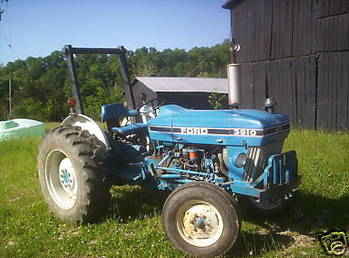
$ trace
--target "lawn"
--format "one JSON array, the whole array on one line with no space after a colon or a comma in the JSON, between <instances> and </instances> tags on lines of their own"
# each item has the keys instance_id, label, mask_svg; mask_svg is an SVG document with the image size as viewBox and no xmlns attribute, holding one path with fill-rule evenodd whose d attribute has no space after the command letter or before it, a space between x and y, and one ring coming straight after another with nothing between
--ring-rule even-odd
<instances>
[{"instance_id":1,"label":"lawn","mask_svg":"<svg viewBox=\"0 0 349 258\"><path fill-rule=\"evenodd\" d=\"M160 215L164 196L158 193L148 192L139 187L116 187L112 188L113 198L111 208L106 218L98 224L78 226L64 224L49 213L39 188L36 165L37 145L41 140L37 138L22 140L14 140L0 143L0 257L183 257L183 254L173 248L163 232L160 220ZM252 256L263 257L313 257L326 256L316 238L318 232L335 227L349 229L349 152L349 133L331 133L295 130L286 141L285 150L295 149L298 153L300 173L302 177L302 184L292 207L276 218L265 219L259 216L253 216L243 210L243 224L240 237L234 248L227 256L248 257Z\"/></svg>"}]
</instances>

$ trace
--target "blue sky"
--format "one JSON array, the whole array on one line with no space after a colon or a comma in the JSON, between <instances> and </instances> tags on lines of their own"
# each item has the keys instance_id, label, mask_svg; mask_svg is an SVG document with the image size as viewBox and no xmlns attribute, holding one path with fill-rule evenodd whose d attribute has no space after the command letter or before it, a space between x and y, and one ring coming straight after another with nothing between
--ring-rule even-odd
<instances>
[{"instance_id":1,"label":"blue sky","mask_svg":"<svg viewBox=\"0 0 349 258\"><path fill-rule=\"evenodd\" d=\"M143 46L156 48L160 50L167 48L180 48L189 49L196 46L211 46L220 42L229 37L230 32L229 19L229 12L221 7L225 0L104 0L97 1L88 0L8 0L8 4L1 4L5 11L0 22L0 63L4 64L15 59L24 59L29 56L48 56L52 51L62 49L65 44L82 47L113 47L123 45L127 48L133 50Z\"/></svg>"}]
</instances>

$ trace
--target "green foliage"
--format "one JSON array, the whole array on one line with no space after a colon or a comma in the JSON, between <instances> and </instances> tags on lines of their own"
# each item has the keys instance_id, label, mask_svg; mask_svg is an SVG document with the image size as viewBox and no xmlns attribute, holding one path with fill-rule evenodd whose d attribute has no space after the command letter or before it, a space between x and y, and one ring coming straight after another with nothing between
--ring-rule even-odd
<instances>
[{"instance_id":1,"label":"green foliage","mask_svg":"<svg viewBox=\"0 0 349 258\"><path fill-rule=\"evenodd\" d=\"M12 78L12 112L9 117L24 118L30 118L45 121L61 121L68 113L66 101L71 95L71 88L66 65L62 52L55 51L48 56L36 58L30 57L25 60L18 60L9 63L5 66L0 66L0 103L8 103L8 80ZM131 80L138 76L154 76L209 77L226 77L226 66L229 62L229 41L224 41L223 43L210 47L196 47L188 51L181 49L167 49L159 51L152 47L148 48L144 47L133 51L128 51L128 59ZM119 69L119 64L116 56L102 55L80 55L76 59L78 81L80 82L81 92L86 114L99 119L100 105L108 103L122 102L124 96L122 79ZM0 105L0 120L7 120L9 110L8 105ZM213 97L213 106L219 107L220 98Z\"/></svg>"},{"instance_id":2,"label":"green foliage","mask_svg":"<svg viewBox=\"0 0 349 258\"><path fill-rule=\"evenodd\" d=\"M85 98L86 109L86 113L90 116L96 120L99 120L100 116L100 109L101 105L111 103L115 103L115 102L119 103L122 102L122 94L120 88L112 88L108 89L100 87L99 86L94 94L95 95L90 95Z\"/></svg>"},{"instance_id":3,"label":"green foliage","mask_svg":"<svg viewBox=\"0 0 349 258\"><path fill-rule=\"evenodd\" d=\"M211 93L208 98L209 105L214 109L222 109L226 108L226 103L228 102L226 94L215 93Z\"/></svg>"}]
</instances>

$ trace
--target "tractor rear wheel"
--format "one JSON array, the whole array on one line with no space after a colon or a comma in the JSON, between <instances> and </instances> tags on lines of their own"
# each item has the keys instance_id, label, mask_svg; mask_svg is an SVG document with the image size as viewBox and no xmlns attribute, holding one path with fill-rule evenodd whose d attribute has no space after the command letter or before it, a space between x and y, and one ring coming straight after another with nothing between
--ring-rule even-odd
<instances>
[{"instance_id":1,"label":"tractor rear wheel","mask_svg":"<svg viewBox=\"0 0 349 258\"><path fill-rule=\"evenodd\" d=\"M162 213L162 219L165 232L176 248L188 254L196 256L217 256L225 253L232 248L239 235L241 223L235 202L229 194L215 185L201 182L189 183L177 188L167 199L164 205Z\"/></svg>"},{"instance_id":2,"label":"tractor rear wheel","mask_svg":"<svg viewBox=\"0 0 349 258\"><path fill-rule=\"evenodd\" d=\"M110 186L106 180L106 152L104 144L99 141L96 137L78 127L60 126L50 131L43 140L39 148L38 161L39 179L43 195L51 210L54 214L65 222L76 223L85 223L94 222L104 215L109 206L110 196Z\"/></svg>"}]
</instances>

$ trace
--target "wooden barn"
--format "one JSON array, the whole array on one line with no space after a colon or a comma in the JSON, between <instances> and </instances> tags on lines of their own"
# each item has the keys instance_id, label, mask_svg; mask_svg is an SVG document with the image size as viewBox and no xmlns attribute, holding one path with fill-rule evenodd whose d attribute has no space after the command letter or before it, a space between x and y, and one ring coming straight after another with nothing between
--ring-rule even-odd
<instances>
[{"instance_id":1,"label":"wooden barn","mask_svg":"<svg viewBox=\"0 0 349 258\"><path fill-rule=\"evenodd\" d=\"M241 64L241 77L242 107L261 108L266 97L272 96L278 103L275 111L286 113L290 116L293 125L305 128L338 130L349 129L349 0L228 0L222 7L231 11L231 23L232 37L236 39L242 47L236 60Z\"/></svg>"},{"instance_id":2,"label":"wooden barn","mask_svg":"<svg viewBox=\"0 0 349 258\"><path fill-rule=\"evenodd\" d=\"M227 95L228 91L228 84L227 79L219 78L176 77L137 77L132 86L136 106L140 106L142 104L143 100L148 101L157 97L162 103L169 104L177 104L187 108L200 109L210 109L211 107L209 103L209 97L212 93L219 94L223 94Z\"/></svg>"}]
</instances>

